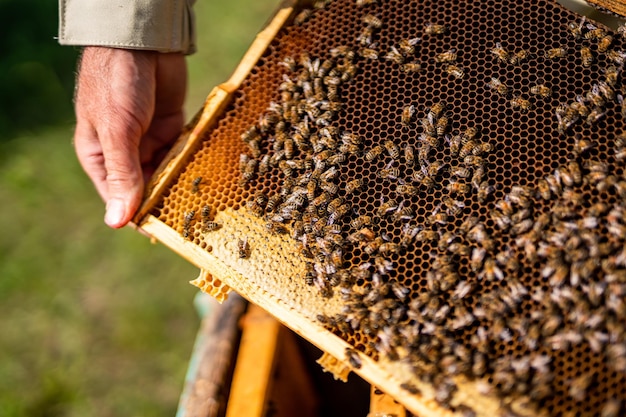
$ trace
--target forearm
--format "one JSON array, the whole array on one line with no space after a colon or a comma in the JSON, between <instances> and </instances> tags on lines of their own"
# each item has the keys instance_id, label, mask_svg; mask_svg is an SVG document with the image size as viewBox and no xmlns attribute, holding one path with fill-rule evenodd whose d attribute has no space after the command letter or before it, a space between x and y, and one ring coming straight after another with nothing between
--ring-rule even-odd
<instances>
[{"instance_id":1,"label":"forearm","mask_svg":"<svg viewBox=\"0 0 626 417\"><path fill-rule=\"evenodd\" d=\"M195 27L192 6L196 0L59 0L59 43L64 45L101 46L130 49L151 50L162 52L181 52L187 54L195 52Z\"/></svg>"}]
</instances>

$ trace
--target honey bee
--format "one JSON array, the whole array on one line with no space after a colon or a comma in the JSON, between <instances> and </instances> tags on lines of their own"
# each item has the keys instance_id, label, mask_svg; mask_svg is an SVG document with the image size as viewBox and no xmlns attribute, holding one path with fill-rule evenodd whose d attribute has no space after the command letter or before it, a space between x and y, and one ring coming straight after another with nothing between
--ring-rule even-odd
<instances>
[{"instance_id":1,"label":"honey bee","mask_svg":"<svg viewBox=\"0 0 626 417\"><path fill-rule=\"evenodd\" d=\"M183 226L183 238L187 238L191 237L191 224L195 216L195 210L191 210L187 212L186 212L184 217Z\"/></svg>"},{"instance_id":2,"label":"honey bee","mask_svg":"<svg viewBox=\"0 0 626 417\"><path fill-rule=\"evenodd\" d=\"M383 23L381 19L377 17L370 14L366 14L368 15L363 16L362 21L367 25L376 28L381 28Z\"/></svg>"},{"instance_id":3,"label":"honey bee","mask_svg":"<svg viewBox=\"0 0 626 417\"><path fill-rule=\"evenodd\" d=\"M362 151L361 150L360 146L353 144L349 144L343 143L345 144L340 145L339 150L341 153L348 154L354 154L354 155L358 154Z\"/></svg>"},{"instance_id":4,"label":"honey bee","mask_svg":"<svg viewBox=\"0 0 626 417\"><path fill-rule=\"evenodd\" d=\"M479 218L475 216L468 216L461 224L459 228L461 232L467 234L472 228L478 224L479 224Z\"/></svg>"},{"instance_id":5,"label":"honey bee","mask_svg":"<svg viewBox=\"0 0 626 417\"><path fill-rule=\"evenodd\" d=\"M470 154L475 155L475 154L474 150L478 149L482 149L481 148L479 143L472 140L468 140L470 141L465 142L461 148L458 154L460 158L464 158Z\"/></svg>"},{"instance_id":6,"label":"honey bee","mask_svg":"<svg viewBox=\"0 0 626 417\"><path fill-rule=\"evenodd\" d=\"M382 244L381 244L379 248L379 252L383 254L394 253L396 254L399 253L401 248L399 244L391 242L386 242Z\"/></svg>"},{"instance_id":7,"label":"honey bee","mask_svg":"<svg viewBox=\"0 0 626 417\"><path fill-rule=\"evenodd\" d=\"M396 201L392 199L391 199L386 202L381 204L377 211L379 216L381 216L392 213L398 208L398 205Z\"/></svg>"},{"instance_id":8,"label":"honey bee","mask_svg":"<svg viewBox=\"0 0 626 417\"><path fill-rule=\"evenodd\" d=\"M312 16L313 12L311 9L304 9L294 17L294 24L297 25L301 25L304 23Z\"/></svg>"},{"instance_id":9,"label":"honey bee","mask_svg":"<svg viewBox=\"0 0 626 417\"><path fill-rule=\"evenodd\" d=\"M586 18L583 16L580 23L578 25L576 22L572 22L568 23L567 28L570 33L575 39L579 39L583 37L583 29Z\"/></svg>"},{"instance_id":10,"label":"honey bee","mask_svg":"<svg viewBox=\"0 0 626 417\"><path fill-rule=\"evenodd\" d=\"M357 217L350 222L351 227L355 229L361 229L365 226L371 225L372 221L371 217L366 215L362 215L358 217Z\"/></svg>"},{"instance_id":11,"label":"honey bee","mask_svg":"<svg viewBox=\"0 0 626 417\"><path fill-rule=\"evenodd\" d=\"M261 132L264 133L269 132L272 128L274 126L278 123L281 117L280 114L275 111L268 111L260 117L258 126Z\"/></svg>"},{"instance_id":12,"label":"honey bee","mask_svg":"<svg viewBox=\"0 0 626 417\"><path fill-rule=\"evenodd\" d=\"M484 262L483 269L479 275L480 276L485 278L489 281L493 281L494 279L503 280L504 278L504 274L497 264L494 258L488 257Z\"/></svg>"},{"instance_id":13,"label":"honey bee","mask_svg":"<svg viewBox=\"0 0 626 417\"><path fill-rule=\"evenodd\" d=\"M509 228L511 224L511 220L509 216L507 214L495 209L490 211L490 215L496 224L497 227L502 230L505 230Z\"/></svg>"},{"instance_id":14,"label":"honey bee","mask_svg":"<svg viewBox=\"0 0 626 417\"><path fill-rule=\"evenodd\" d=\"M610 35L606 35L599 39L597 49L598 47L598 51L603 53L607 51L613 42L613 37Z\"/></svg>"},{"instance_id":15,"label":"honey bee","mask_svg":"<svg viewBox=\"0 0 626 417\"><path fill-rule=\"evenodd\" d=\"M372 60L378 60L379 56L379 55L378 51L372 48L368 48L364 47L365 48L360 48L358 52L361 57Z\"/></svg>"},{"instance_id":16,"label":"honey bee","mask_svg":"<svg viewBox=\"0 0 626 417\"><path fill-rule=\"evenodd\" d=\"M586 123L589 125L592 125L599 121L606 113L603 109L599 107L594 107L589 114L586 119Z\"/></svg>"},{"instance_id":17,"label":"honey bee","mask_svg":"<svg viewBox=\"0 0 626 417\"><path fill-rule=\"evenodd\" d=\"M586 46L582 46L580 50L580 53L583 66L588 67L590 67L593 62L594 62L595 58L590 48Z\"/></svg>"},{"instance_id":18,"label":"honey bee","mask_svg":"<svg viewBox=\"0 0 626 417\"><path fill-rule=\"evenodd\" d=\"M400 171L398 167L392 167L394 168L389 168L381 169L378 173L378 177L384 179L388 179L393 180L397 179L400 175Z\"/></svg>"},{"instance_id":19,"label":"honey bee","mask_svg":"<svg viewBox=\"0 0 626 417\"><path fill-rule=\"evenodd\" d=\"M530 58L531 55L529 51L525 50L520 50L514 54L510 57L509 61L512 65L516 65L521 64Z\"/></svg>"},{"instance_id":20,"label":"honey bee","mask_svg":"<svg viewBox=\"0 0 626 417\"><path fill-rule=\"evenodd\" d=\"M354 56L354 51L349 47L344 45L337 47L333 48L329 51L332 57L335 58L343 57Z\"/></svg>"},{"instance_id":21,"label":"honey bee","mask_svg":"<svg viewBox=\"0 0 626 417\"><path fill-rule=\"evenodd\" d=\"M508 87L498 79L494 77L492 77L490 81L487 84L489 88L495 91L499 94L504 96L508 95L509 91L509 87Z\"/></svg>"},{"instance_id":22,"label":"honey bee","mask_svg":"<svg viewBox=\"0 0 626 417\"><path fill-rule=\"evenodd\" d=\"M207 221L210 217L211 211L211 209L209 205L204 205L201 210L201 217L203 221ZM266 201L265 199L260 196L255 196L255 200L253 200L254 202L260 206L264 206ZM260 194L264 197L263 193Z\"/></svg>"},{"instance_id":23,"label":"honey bee","mask_svg":"<svg viewBox=\"0 0 626 417\"><path fill-rule=\"evenodd\" d=\"M500 62L504 63L508 63L510 59L510 55L509 54L502 46L500 42L495 43L495 47L490 50L490 53L496 57Z\"/></svg>"},{"instance_id":24,"label":"honey bee","mask_svg":"<svg viewBox=\"0 0 626 417\"><path fill-rule=\"evenodd\" d=\"M569 163L568 161L567 169L573 180L574 185L575 184L581 184L582 182L582 175L579 164L575 161L570 161Z\"/></svg>"},{"instance_id":25,"label":"honey bee","mask_svg":"<svg viewBox=\"0 0 626 417\"><path fill-rule=\"evenodd\" d=\"M445 212L439 212L430 215L427 220L429 224L444 226L448 223L449 215Z\"/></svg>"},{"instance_id":26,"label":"honey bee","mask_svg":"<svg viewBox=\"0 0 626 417\"><path fill-rule=\"evenodd\" d=\"M446 73L458 79L462 79L465 75L464 71L461 67L454 65L447 65L445 69Z\"/></svg>"},{"instance_id":27,"label":"honey bee","mask_svg":"<svg viewBox=\"0 0 626 417\"><path fill-rule=\"evenodd\" d=\"M421 64L417 63L406 63L402 64L401 68L403 72L408 74L409 73L419 72L422 68Z\"/></svg>"},{"instance_id":28,"label":"honey bee","mask_svg":"<svg viewBox=\"0 0 626 417\"><path fill-rule=\"evenodd\" d=\"M367 47L371 44L372 44L374 33L374 29L372 26L368 26L364 28L363 28L358 37L357 36L357 40L361 46Z\"/></svg>"},{"instance_id":29,"label":"honey bee","mask_svg":"<svg viewBox=\"0 0 626 417\"><path fill-rule=\"evenodd\" d=\"M527 232L532 229L532 227L534 223L532 219L526 219L519 222L520 223L513 224L510 230L510 233L515 236L515 235L519 235Z\"/></svg>"},{"instance_id":30,"label":"honey bee","mask_svg":"<svg viewBox=\"0 0 626 417\"><path fill-rule=\"evenodd\" d=\"M567 56L567 50L564 48L559 47L555 48L552 48L545 51L544 56L547 59L556 60L554 59L559 59L563 58Z\"/></svg>"},{"instance_id":31,"label":"honey bee","mask_svg":"<svg viewBox=\"0 0 626 417\"><path fill-rule=\"evenodd\" d=\"M415 51L415 45L421 41L421 38L417 37L416 37L415 38L403 39L399 41L398 47L402 54L406 56L411 55L413 55Z\"/></svg>"},{"instance_id":32,"label":"honey bee","mask_svg":"<svg viewBox=\"0 0 626 417\"><path fill-rule=\"evenodd\" d=\"M482 223L478 223L470 229L467 233L467 238L470 240L475 242L479 244L486 250L491 251L493 248L494 244L492 239L486 230Z\"/></svg>"},{"instance_id":33,"label":"honey bee","mask_svg":"<svg viewBox=\"0 0 626 417\"><path fill-rule=\"evenodd\" d=\"M360 369L362 365L362 362L357 351L351 348L346 348L345 350L345 354L348 361L351 366L356 369Z\"/></svg>"},{"instance_id":34,"label":"honey bee","mask_svg":"<svg viewBox=\"0 0 626 417\"><path fill-rule=\"evenodd\" d=\"M591 140L585 138L581 138L576 140L574 147L574 153L577 155L581 155L593 148L594 144Z\"/></svg>"},{"instance_id":35,"label":"honey bee","mask_svg":"<svg viewBox=\"0 0 626 417\"><path fill-rule=\"evenodd\" d=\"M369 150L365 155L365 159L370 162L372 161L382 154L385 148L381 145L377 145Z\"/></svg>"},{"instance_id":36,"label":"honey bee","mask_svg":"<svg viewBox=\"0 0 626 417\"><path fill-rule=\"evenodd\" d=\"M414 119L415 113L415 106L413 105L408 105L403 108L401 119L401 122L404 127L409 127L412 123Z\"/></svg>"},{"instance_id":37,"label":"honey bee","mask_svg":"<svg viewBox=\"0 0 626 417\"><path fill-rule=\"evenodd\" d=\"M346 159L346 155L340 152L332 155L327 160L328 165L334 166L338 166L344 163Z\"/></svg>"},{"instance_id":38,"label":"honey bee","mask_svg":"<svg viewBox=\"0 0 626 417\"><path fill-rule=\"evenodd\" d=\"M424 151L427 156L431 149L435 149L439 148L440 142L439 136L423 134L418 137L423 142L425 142L419 151ZM424 155L419 158L423 161L427 159Z\"/></svg>"},{"instance_id":39,"label":"honey bee","mask_svg":"<svg viewBox=\"0 0 626 417\"><path fill-rule=\"evenodd\" d=\"M419 192L419 191L418 187L412 185L406 184L398 184L396 188L396 193L406 196L416 196Z\"/></svg>"},{"instance_id":40,"label":"honey bee","mask_svg":"<svg viewBox=\"0 0 626 417\"><path fill-rule=\"evenodd\" d=\"M268 198L268 200L266 206L266 211L271 212L272 212L279 206L282 201L282 196L279 194L275 194Z\"/></svg>"},{"instance_id":41,"label":"honey bee","mask_svg":"<svg viewBox=\"0 0 626 417\"><path fill-rule=\"evenodd\" d=\"M385 147L390 157L395 160L399 158L400 154L400 149L394 142L390 140L386 140L384 143L384 147Z\"/></svg>"},{"instance_id":42,"label":"honey bee","mask_svg":"<svg viewBox=\"0 0 626 417\"><path fill-rule=\"evenodd\" d=\"M482 157L474 155L469 155L462 159L466 165L471 166L477 167L483 165L485 160Z\"/></svg>"},{"instance_id":43,"label":"honey bee","mask_svg":"<svg viewBox=\"0 0 626 417\"><path fill-rule=\"evenodd\" d=\"M434 242L438 240L439 239L439 235L436 231L428 229L423 229L417 233L415 237L417 241L426 242Z\"/></svg>"},{"instance_id":44,"label":"honey bee","mask_svg":"<svg viewBox=\"0 0 626 417\"><path fill-rule=\"evenodd\" d=\"M371 255L376 252L379 248L384 242L381 237L377 237L370 241L364 246L363 250L366 254Z\"/></svg>"},{"instance_id":45,"label":"honey bee","mask_svg":"<svg viewBox=\"0 0 626 417\"><path fill-rule=\"evenodd\" d=\"M405 60L405 58L400 52L397 48L392 46L390 52L389 50L385 56L385 60L391 61L399 65L403 64Z\"/></svg>"},{"instance_id":46,"label":"honey bee","mask_svg":"<svg viewBox=\"0 0 626 417\"><path fill-rule=\"evenodd\" d=\"M453 168L450 172L452 176L454 176L458 178L463 178L465 179L471 177L472 173L472 172L469 168L461 166L460 166Z\"/></svg>"},{"instance_id":47,"label":"honey bee","mask_svg":"<svg viewBox=\"0 0 626 417\"><path fill-rule=\"evenodd\" d=\"M378 2L378 0L356 0L357 7L358 6L363 6L377 4Z\"/></svg>"},{"instance_id":48,"label":"honey bee","mask_svg":"<svg viewBox=\"0 0 626 417\"><path fill-rule=\"evenodd\" d=\"M270 169L270 164L271 158L269 154L265 154L261 159L258 164L258 173L262 175L267 173Z\"/></svg>"},{"instance_id":49,"label":"honey bee","mask_svg":"<svg viewBox=\"0 0 626 417\"><path fill-rule=\"evenodd\" d=\"M243 172L242 175L243 180L248 181L254 178L258 164L258 161L255 159L249 159L246 164Z\"/></svg>"},{"instance_id":50,"label":"honey bee","mask_svg":"<svg viewBox=\"0 0 626 417\"><path fill-rule=\"evenodd\" d=\"M469 185L461 182L455 181L450 181L448 184L447 188L449 192L455 194L464 195L470 192L470 188Z\"/></svg>"},{"instance_id":51,"label":"honey bee","mask_svg":"<svg viewBox=\"0 0 626 417\"><path fill-rule=\"evenodd\" d=\"M452 216L455 216L462 212L465 207L465 203L459 200L455 200L454 198L450 197L446 197L443 199L443 203L446 208L447 213Z\"/></svg>"},{"instance_id":52,"label":"honey bee","mask_svg":"<svg viewBox=\"0 0 626 417\"><path fill-rule=\"evenodd\" d=\"M435 123L432 122L429 117L421 119L421 124L424 131L423 135L426 136L436 136L436 128Z\"/></svg>"},{"instance_id":53,"label":"honey bee","mask_svg":"<svg viewBox=\"0 0 626 417\"><path fill-rule=\"evenodd\" d=\"M445 34L449 31L445 25L433 24L428 24L425 28L425 33L429 35L438 35Z\"/></svg>"},{"instance_id":54,"label":"honey bee","mask_svg":"<svg viewBox=\"0 0 626 417\"><path fill-rule=\"evenodd\" d=\"M548 98L552 95L552 91L550 87L549 87L545 85L541 84L539 85L535 85L530 88L530 92L531 94L539 96L543 98Z\"/></svg>"},{"instance_id":55,"label":"honey bee","mask_svg":"<svg viewBox=\"0 0 626 417\"><path fill-rule=\"evenodd\" d=\"M202 231L205 232L210 232L215 231L221 228L223 226L219 223L214 221L207 221L203 223Z\"/></svg>"},{"instance_id":56,"label":"honey bee","mask_svg":"<svg viewBox=\"0 0 626 417\"><path fill-rule=\"evenodd\" d=\"M331 167L327 169L320 175L320 179L323 181L328 182L326 181L331 181L334 179L339 175L339 171L336 166L331 166Z\"/></svg>"},{"instance_id":57,"label":"honey bee","mask_svg":"<svg viewBox=\"0 0 626 417\"><path fill-rule=\"evenodd\" d=\"M598 90L606 100L613 100L615 97L615 92L613 88L605 82L601 80L597 85Z\"/></svg>"},{"instance_id":58,"label":"honey bee","mask_svg":"<svg viewBox=\"0 0 626 417\"><path fill-rule=\"evenodd\" d=\"M192 184L191 192L194 193L194 194L198 192L200 183L201 183L203 178L200 176L193 179Z\"/></svg>"},{"instance_id":59,"label":"honey bee","mask_svg":"<svg viewBox=\"0 0 626 417\"><path fill-rule=\"evenodd\" d=\"M594 106L598 107L599 108L603 107L605 104L605 100L598 84L593 84L592 89L588 91L586 95L586 99Z\"/></svg>"},{"instance_id":60,"label":"honey bee","mask_svg":"<svg viewBox=\"0 0 626 417\"><path fill-rule=\"evenodd\" d=\"M617 65L621 67L626 63L626 52L622 50L611 50L607 52L607 59L608 59ZM614 70L617 70L617 67L613 67Z\"/></svg>"},{"instance_id":61,"label":"honey bee","mask_svg":"<svg viewBox=\"0 0 626 417\"><path fill-rule=\"evenodd\" d=\"M363 180L359 178L352 180L347 183L345 188L346 194L351 194L360 189L363 187Z\"/></svg>"},{"instance_id":62,"label":"honey bee","mask_svg":"<svg viewBox=\"0 0 626 417\"><path fill-rule=\"evenodd\" d=\"M433 177L437 176L446 166L447 165L443 162L439 161L433 161L427 168L428 175L432 176Z\"/></svg>"},{"instance_id":63,"label":"honey bee","mask_svg":"<svg viewBox=\"0 0 626 417\"><path fill-rule=\"evenodd\" d=\"M454 242L449 245L447 249L449 252L460 256L469 256L471 252L472 248L469 246L459 242Z\"/></svg>"},{"instance_id":64,"label":"honey bee","mask_svg":"<svg viewBox=\"0 0 626 417\"><path fill-rule=\"evenodd\" d=\"M251 152L251 153L254 158L259 158L261 154L260 143L258 140L253 140L248 142L248 146Z\"/></svg>"},{"instance_id":65,"label":"honey bee","mask_svg":"<svg viewBox=\"0 0 626 417\"><path fill-rule=\"evenodd\" d=\"M487 182L488 181L484 181L479 184L477 192L479 202L485 202L491 194L492 195L495 191L495 187Z\"/></svg>"},{"instance_id":66,"label":"honey bee","mask_svg":"<svg viewBox=\"0 0 626 417\"><path fill-rule=\"evenodd\" d=\"M448 129L449 120L447 116L442 116L437 120L436 127L436 131L437 135L441 137L444 136Z\"/></svg>"},{"instance_id":67,"label":"honey bee","mask_svg":"<svg viewBox=\"0 0 626 417\"><path fill-rule=\"evenodd\" d=\"M558 129L559 133L564 134L572 125L578 121L580 116L577 107L569 106L565 104L562 104L557 107L555 114L556 113L558 124ZM580 104L583 111L588 110L586 104L582 101L574 102Z\"/></svg>"},{"instance_id":68,"label":"honey bee","mask_svg":"<svg viewBox=\"0 0 626 417\"><path fill-rule=\"evenodd\" d=\"M453 136L450 138L450 152L452 156L457 156L459 152L459 150L463 141L463 136L462 134L458 134Z\"/></svg>"},{"instance_id":69,"label":"honey bee","mask_svg":"<svg viewBox=\"0 0 626 417\"><path fill-rule=\"evenodd\" d=\"M524 99L519 96L514 96L516 97L511 98L509 102L510 106L514 109L518 109L523 112L525 112L529 111L533 107L530 101L526 99Z\"/></svg>"},{"instance_id":70,"label":"honey bee","mask_svg":"<svg viewBox=\"0 0 626 417\"><path fill-rule=\"evenodd\" d=\"M583 401L586 397L586 393L587 389L591 386L594 380L593 373L586 373L577 377L570 381L569 391L568 392L570 396L577 401Z\"/></svg>"},{"instance_id":71,"label":"honey bee","mask_svg":"<svg viewBox=\"0 0 626 417\"><path fill-rule=\"evenodd\" d=\"M250 246L247 238L243 239L238 239L238 243L237 245L239 258L248 258L250 254Z\"/></svg>"},{"instance_id":72,"label":"honey bee","mask_svg":"<svg viewBox=\"0 0 626 417\"><path fill-rule=\"evenodd\" d=\"M614 398L609 398L605 403L602 408L600 416L603 417L619 417L622 403L620 399ZM624 26L620 26L620 28L622 27Z\"/></svg>"},{"instance_id":73,"label":"honey bee","mask_svg":"<svg viewBox=\"0 0 626 417\"><path fill-rule=\"evenodd\" d=\"M456 49L453 48L445 52L438 54L435 59L437 63L450 63L455 62L457 58Z\"/></svg>"},{"instance_id":74,"label":"honey bee","mask_svg":"<svg viewBox=\"0 0 626 417\"><path fill-rule=\"evenodd\" d=\"M414 164L415 158L414 152L414 148L411 144L407 144L404 149L404 158L406 162L410 167Z\"/></svg>"},{"instance_id":75,"label":"honey bee","mask_svg":"<svg viewBox=\"0 0 626 417\"><path fill-rule=\"evenodd\" d=\"M428 114L428 119L430 123L435 123L435 122L443 113L446 109L446 104L442 102L440 102L433 104L430 108Z\"/></svg>"},{"instance_id":76,"label":"honey bee","mask_svg":"<svg viewBox=\"0 0 626 417\"><path fill-rule=\"evenodd\" d=\"M575 113L571 116L572 120L576 120L578 116L582 117L586 117L591 112L587 106L583 97L577 96L575 101L571 103L568 109L568 112L573 112Z\"/></svg>"},{"instance_id":77,"label":"honey bee","mask_svg":"<svg viewBox=\"0 0 626 417\"><path fill-rule=\"evenodd\" d=\"M487 249L480 247L472 247L472 253L470 259L470 266L475 273L477 273L482 270L484 261L487 254Z\"/></svg>"}]
</instances>

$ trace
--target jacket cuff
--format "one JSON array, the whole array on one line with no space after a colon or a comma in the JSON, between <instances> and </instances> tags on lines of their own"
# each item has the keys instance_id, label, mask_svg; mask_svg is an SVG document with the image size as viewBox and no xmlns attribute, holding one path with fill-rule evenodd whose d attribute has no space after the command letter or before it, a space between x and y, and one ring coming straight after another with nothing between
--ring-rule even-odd
<instances>
[{"instance_id":1,"label":"jacket cuff","mask_svg":"<svg viewBox=\"0 0 626 417\"><path fill-rule=\"evenodd\" d=\"M59 0L59 44L64 45L101 46L130 49L152 50L162 52L181 52L187 54L195 53L195 25L192 5L196 0Z\"/></svg>"}]
</instances>

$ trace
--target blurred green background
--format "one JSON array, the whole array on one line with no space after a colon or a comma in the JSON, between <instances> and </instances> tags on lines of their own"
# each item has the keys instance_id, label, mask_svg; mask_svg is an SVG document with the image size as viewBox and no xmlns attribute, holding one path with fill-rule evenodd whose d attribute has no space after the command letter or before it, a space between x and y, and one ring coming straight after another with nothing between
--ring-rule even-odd
<instances>
[{"instance_id":1,"label":"blurred green background","mask_svg":"<svg viewBox=\"0 0 626 417\"><path fill-rule=\"evenodd\" d=\"M154 245L132 229L110 230L102 223L103 205L75 158L71 144L73 121L71 99L77 49L56 44L57 4L51 0L0 0L0 233L0 416L174 416L199 321L191 302L197 291L187 282L197 276L197 269L161 245ZM278 6L279 0L199 0L196 6L199 52L188 59L190 82L187 110L189 118L200 108L211 87L227 79L256 34Z\"/></svg>"}]
</instances>

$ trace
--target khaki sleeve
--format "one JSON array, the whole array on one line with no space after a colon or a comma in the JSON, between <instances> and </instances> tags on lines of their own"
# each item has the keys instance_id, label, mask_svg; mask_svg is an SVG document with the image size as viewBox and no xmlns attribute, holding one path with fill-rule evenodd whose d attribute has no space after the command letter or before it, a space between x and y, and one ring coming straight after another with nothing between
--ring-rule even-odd
<instances>
[{"instance_id":1,"label":"khaki sleeve","mask_svg":"<svg viewBox=\"0 0 626 417\"><path fill-rule=\"evenodd\" d=\"M131 49L153 50L161 52L181 52L188 54L195 52L195 26L192 6L195 0L59 0L59 43L63 45L102 46Z\"/></svg>"}]
</instances>

